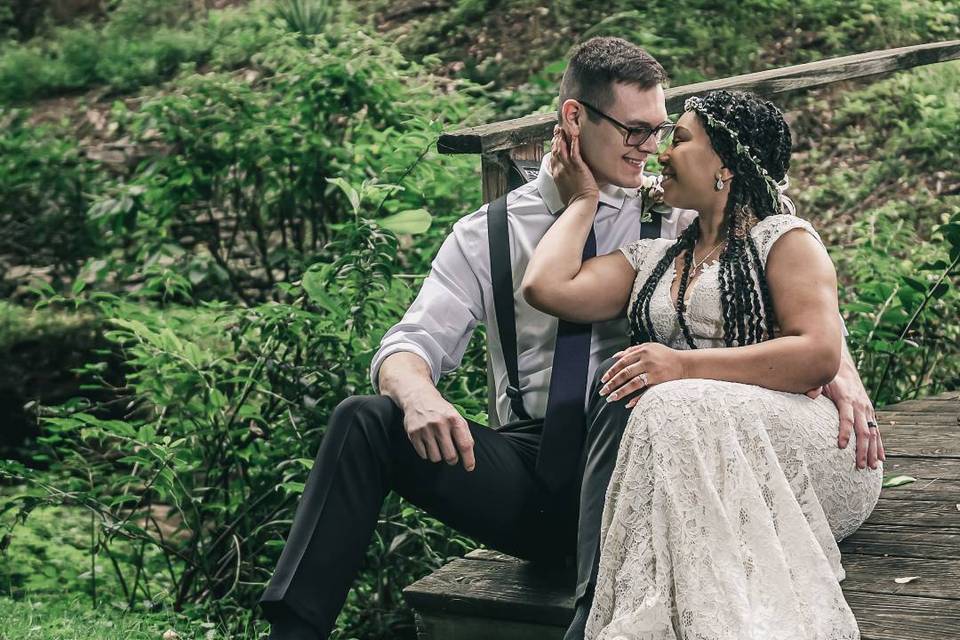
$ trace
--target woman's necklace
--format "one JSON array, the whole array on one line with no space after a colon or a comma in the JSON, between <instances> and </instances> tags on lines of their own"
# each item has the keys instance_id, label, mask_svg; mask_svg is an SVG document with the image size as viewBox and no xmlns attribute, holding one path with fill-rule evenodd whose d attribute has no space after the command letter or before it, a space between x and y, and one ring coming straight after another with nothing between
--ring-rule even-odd
<instances>
[{"instance_id":1,"label":"woman's necklace","mask_svg":"<svg viewBox=\"0 0 960 640\"><path fill-rule=\"evenodd\" d=\"M702 257L699 261L694 258L692 266L692 270L695 271L705 263L719 248L724 242L724 239L715 244L713 247L707 254Z\"/></svg>"}]
</instances>

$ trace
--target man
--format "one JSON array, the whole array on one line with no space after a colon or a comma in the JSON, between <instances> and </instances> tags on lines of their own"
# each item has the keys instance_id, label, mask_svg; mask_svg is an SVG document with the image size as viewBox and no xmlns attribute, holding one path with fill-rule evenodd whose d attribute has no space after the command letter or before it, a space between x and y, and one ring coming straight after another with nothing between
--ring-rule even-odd
<instances>
[{"instance_id":1,"label":"man","mask_svg":"<svg viewBox=\"0 0 960 640\"><path fill-rule=\"evenodd\" d=\"M383 499L391 489L453 527L494 548L528 559L559 563L576 552L578 557L577 615L567 637L582 636L583 621L589 609L604 493L626 417L623 402L587 401L588 384L614 362L609 356L626 346L628 332L624 320L595 324L592 328L560 322L528 306L517 288L534 247L565 206L549 173L549 156L536 180L509 193L505 203L512 274L515 350L501 343L492 283L487 206L457 222L440 250L418 296L401 321L387 332L371 365L371 380L381 395L348 398L333 412L277 569L261 601L276 640L327 637L364 557ZM581 134L583 155L602 190L594 228L596 253L608 253L648 233L674 239L690 220L689 212L674 211L652 227L640 225L640 202L634 191L641 183L645 159L656 151L660 134L669 129L662 85L667 78L660 64L642 49L618 38L594 38L575 49L560 87L560 123L567 131ZM466 421L436 390L436 380L458 367L475 325L482 322L489 328L499 430ZM854 369L835 393L868 404ZM517 381L508 369L516 353ZM582 512L577 539L578 498ZM579 469L583 469L583 491L579 491Z\"/></svg>"}]
</instances>

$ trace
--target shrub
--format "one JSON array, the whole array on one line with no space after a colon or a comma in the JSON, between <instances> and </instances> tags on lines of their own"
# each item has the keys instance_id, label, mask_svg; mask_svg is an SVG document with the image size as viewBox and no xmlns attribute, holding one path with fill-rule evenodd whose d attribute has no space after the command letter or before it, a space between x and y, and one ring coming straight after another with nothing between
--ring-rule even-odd
<instances>
[{"instance_id":1,"label":"shrub","mask_svg":"<svg viewBox=\"0 0 960 640\"><path fill-rule=\"evenodd\" d=\"M101 404L79 398L41 413L46 435L40 440L52 469L40 475L8 462L1 474L32 486L33 492L12 498L5 509L20 505L24 517L39 504L77 505L92 513L91 546L129 607L145 600L181 607L199 602L217 612L228 629L238 610L251 607L273 567L328 415L345 396L367 389L368 366L379 339L413 296L408 286L394 277L398 240L359 214L373 211L380 188L355 192L344 184L354 208L354 217L340 226L331 261L313 266L298 284L279 284L278 301L244 309L219 303L189 307L158 305L93 293L88 302L111 328L105 335L124 358L123 381L118 385L102 385L112 396ZM365 574L341 624L354 632L410 628L409 616L402 612L398 588L472 544L394 497L386 502ZM83 368L88 380L99 380L105 364L93 361ZM460 398L470 416L482 411L482 402L470 397ZM172 276L182 300L190 286ZM73 580L97 580L96 571Z\"/></svg>"},{"instance_id":2,"label":"shrub","mask_svg":"<svg viewBox=\"0 0 960 640\"><path fill-rule=\"evenodd\" d=\"M425 206L462 213L465 202L477 202L474 161L466 157L435 164L434 143L442 128L470 117L464 96L440 94L435 79L419 76L420 68L405 61L384 44L361 33L341 32L332 40L321 36L307 49L292 34L282 37L257 57L257 73L240 77L223 73L190 76L177 83L169 93L146 101L139 112L119 117L140 141L163 145L171 151L144 164L132 180L101 199L90 211L108 240L117 248L113 263L124 277L133 277L160 259L191 280L199 297L234 298L249 303L263 299L277 282L297 279L306 266L323 257L325 243L349 210L346 197L327 180L335 176L357 184L372 176L401 186L373 214L395 214Z\"/></svg>"},{"instance_id":3,"label":"shrub","mask_svg":"<svg viewBox=\"0 0 960 640\"><path fill-rule=\"evenodd\" d=\"M842 306L847 317L851 349L874 401L880 405L955 387L960 379L957 315L960 298L953 281L958 274L956 259L960 255L957 213L960 209L960 184L953 169L955 140L960 127L960 87L954 62L903 73L840 99L829 121L816 123L801 120L796 134L803 152L796 174L813 185L798 194L801 211L815 212L842 279Z\"/></svg>"},{"instance_id":4,"label":"shrub","mask_svg":"<svg viewBox=\"0 0 960 640\"><path fill-rule=\"evenodd\" d=\"M103 186L103 176L97 173L93 164L84 157L78 144L59 126L31 124L28 111L0 109L0 225L4 229L0 241L0 254L6 277L9 269L38 270L56 285L72 281L87 257L96 253L98 244L91 228L87 225L86 210L92 199ZM4 277L4 296L10 296L17 280L7 281Z\"/></svg>"}]
</instances>

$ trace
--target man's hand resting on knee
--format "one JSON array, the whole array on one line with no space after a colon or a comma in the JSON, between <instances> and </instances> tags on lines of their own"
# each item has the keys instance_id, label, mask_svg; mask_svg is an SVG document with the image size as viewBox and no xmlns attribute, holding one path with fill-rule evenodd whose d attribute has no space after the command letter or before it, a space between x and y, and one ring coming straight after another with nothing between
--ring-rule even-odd
<instances>
[{"instance_id":1,"label":"man's hand resting on knee","mask_svg":"<svg viewBox=\"0 0 960 640\"><path fill-rule=\"evenodd\" d=\"M885 453L881 436L876 420L874 408L847 348L844 343L841 360L841 365L837 375L831 383L806 393L813 399L822 393L832 400L836 406L840 417L838 444L839 448L846 448L852 435L856 433L856 463L858 468L863 469L867 467L875 469L878 463L885 460Z\"/></svg>"},{"instance_id":2,"label":"man's hand resting on knee","mask_svg":"<svg viewBox=\"0 0 960 640\"><path fill-rule=\"evenodd\" d=\"M429 368L422 358L415 354L407 352L399 352L391 355L383 361L378 374L379 386L382 393L392 398L404 413L404 424L407 436L420 458L434 462L444 461L451 466L461 461L466 471L475 469L474 442L466 421L453 406L442 397L434 385Z\"/></svg>"}]
</instances>

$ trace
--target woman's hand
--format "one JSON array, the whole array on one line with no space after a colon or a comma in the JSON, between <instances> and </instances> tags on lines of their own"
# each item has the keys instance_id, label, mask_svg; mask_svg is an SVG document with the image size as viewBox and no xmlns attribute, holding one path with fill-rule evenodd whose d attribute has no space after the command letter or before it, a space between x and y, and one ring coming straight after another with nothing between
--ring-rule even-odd
<instances>
[{"instance_id":1,"label":"woman's hand","mask_svg":"<svg viewBox=\"0 0 960 640\"><path fill-rule=\"evenodd\" d=\"M576 200L582 198L597 200L599 196L599 189L591 171L581 156L579 139L578 135L571 138L558 126L554 130L554 136L551 149L551 171L562 201L567 205Z\"/></svg>"},{"instance_id":2,"label":"woman's hand","mask_svg":"<svg viewBox=\"0 0 960 640\"><path fill-rule=\"evenodd\" d=\"M621 399L648 386L673 380L685 378L685 362L686 352L675 350L660 344L651 342L633 346L613 355L620 358L600 380L606 384L600 390L600 396L606 396L608 402ZM638 395L627 404L625 408L632 408L639 399Z\"/></svg>"}]
</instances>

